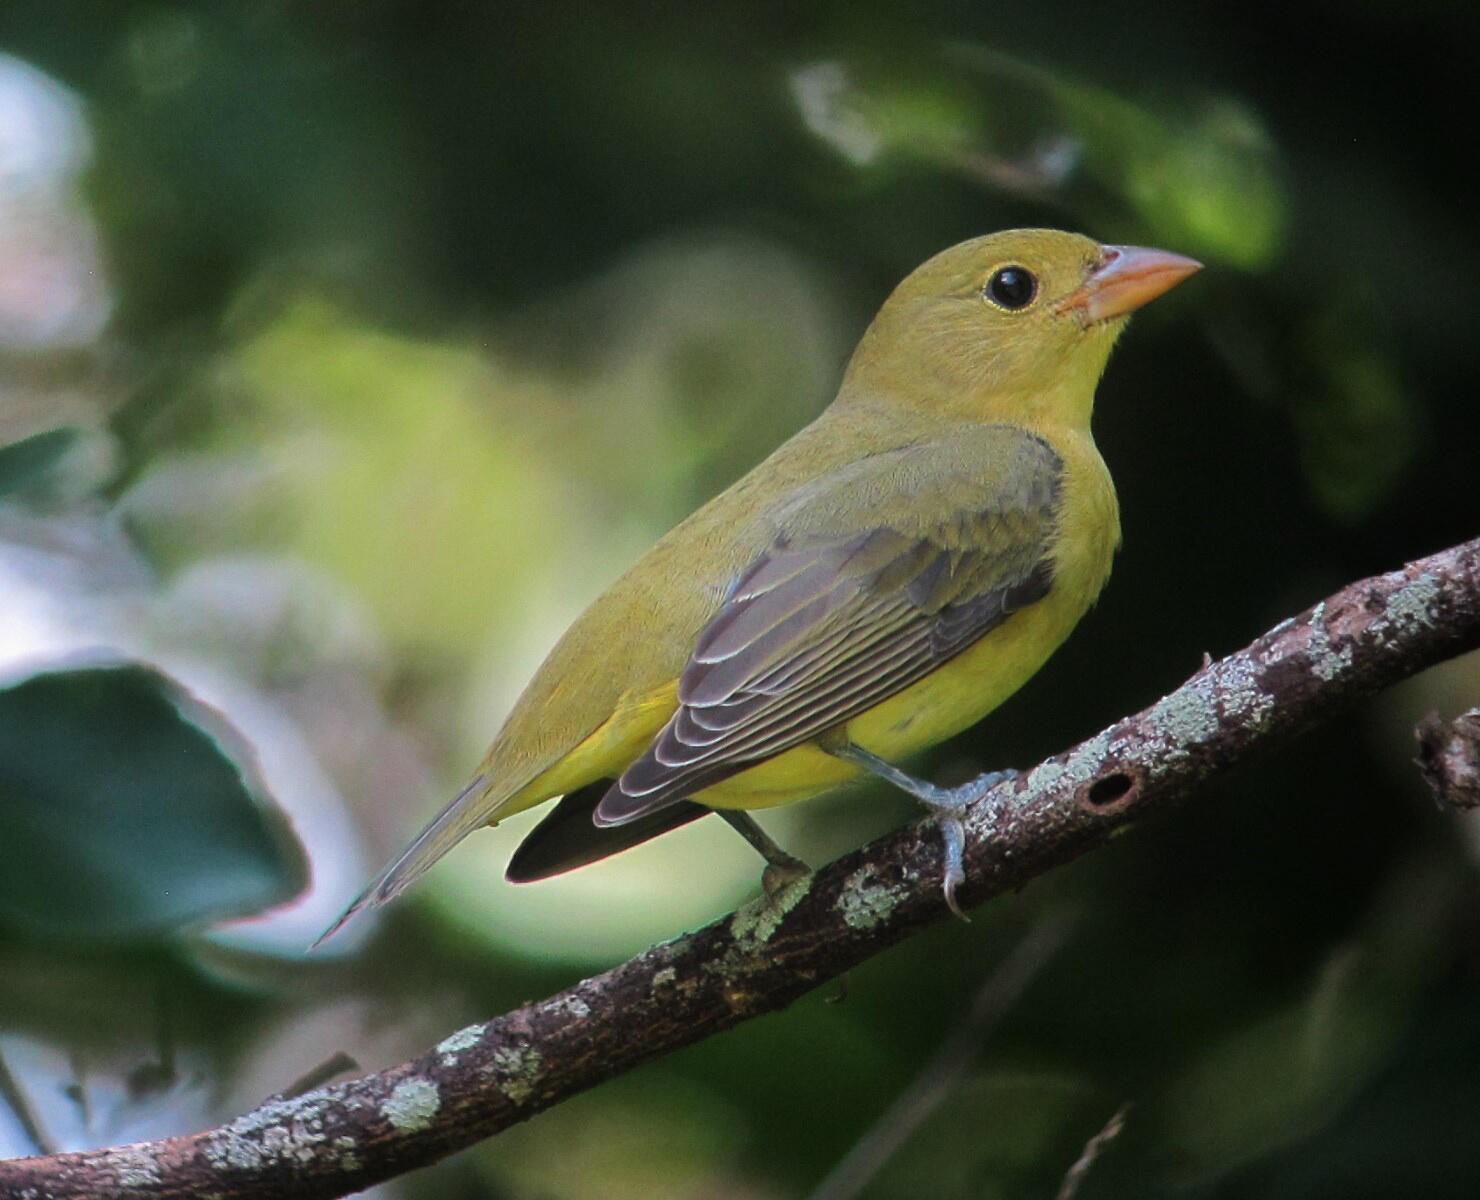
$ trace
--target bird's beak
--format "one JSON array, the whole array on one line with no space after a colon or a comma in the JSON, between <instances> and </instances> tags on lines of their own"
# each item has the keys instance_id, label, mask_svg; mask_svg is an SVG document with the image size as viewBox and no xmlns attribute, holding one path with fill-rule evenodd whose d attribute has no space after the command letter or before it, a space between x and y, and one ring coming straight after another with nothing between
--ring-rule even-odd
<instances>
[{"instance_id":1,"label":"bird's beak","mask_svg":"<svg viewBox=\"0 0 1480 1200\"><path fill-rule=\"evenodd\" d=\"M1100 263L1080 286L1058 302L1054 311L1075 314L1085 326L1130 314L1169 290L1202 268L1202 264L1188 257L1157 249L1132 246L1105 245Z\"/></svg>"}]
</instances>

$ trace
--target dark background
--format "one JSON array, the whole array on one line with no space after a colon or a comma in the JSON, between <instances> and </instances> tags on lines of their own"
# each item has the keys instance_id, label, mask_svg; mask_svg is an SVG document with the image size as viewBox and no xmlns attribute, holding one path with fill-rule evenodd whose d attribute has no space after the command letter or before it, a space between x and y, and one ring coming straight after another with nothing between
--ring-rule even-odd
<instances>
[{"instance_id":1,"label":"dark background","mask_svg":"<svg viewBox=\"0 0 1480 1200\"><path fill-rule=\"evenodd\" d=\"M564 625L656 536L810 418L829 399L849 349L893 283L938 248L997 227L1047 224L1196 255L1208 270L1136 320L1102 383L1095 432L1120 488L1126 541L1106 596L1066 647L1014 702L923 764L940 775L1037 760L1106 725L1335 587L1477 533L1474 304L1480 255L1467 186L1474 17L1457 3L1287 3L1255 20L1239 5L473 5L382 1L184 5L6 0L0 25L0 1154L100 1144L195 1128L246 1108L341 1049L369 1070L729 909L755 888L749 852L708 822L563 881L514 891L498 882L518 829L476 836L401 905L306 960L301 947L468 774L518 688ZM1018 896L917 939L852 975L844 1004L816 998L608 1085L383 1194L448 1197L795 1197L814 1188L961 1023L972 997L1026 932L1067 913L1071 934L939 1109L869 1186L868 1196L1050 1197L1086 1141L1126 1101L1132 1110L1080 1196L1471 1197L1480 1185L1476 825L1434 809L1409 764L1415 719L1477 703L1480 667L1473 656L1425 675ZM883 792L830 798L764 820L791 849L821 862L911 814Z\"/></svg>"}]
</instances>

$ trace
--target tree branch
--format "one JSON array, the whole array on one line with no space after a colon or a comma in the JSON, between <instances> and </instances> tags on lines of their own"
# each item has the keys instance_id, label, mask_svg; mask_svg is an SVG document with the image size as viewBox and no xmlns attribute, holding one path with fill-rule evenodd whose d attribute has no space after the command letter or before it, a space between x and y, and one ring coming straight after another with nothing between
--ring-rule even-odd
<instances>
[{"instance_id":1,"label":"tree branch","mask_svg":"<svg viewBox=\"0 0 1480 1200\"><path fill-rule=\"evenodd\" d=\"M150 1143L0 1163L0 1195L7 1197L339 1197L439 1159L651 1059L786 1005L944 915L937 839L912 826L894 832L791 886L772 903L752 903L726 918L545 999L454 1034L415 1060L375 1074L266 1104L220 1128ZM1242 651L1204 667L1172 694L993 791L967 814L967 881L958 894L965 903L980 904L1096 847L1130 822L1171 810L1203 781L1283 742L1349 703L1480 643L1480 543L1478 539L1350 586L1268 632Z\"/></svg>"}]
</instances>

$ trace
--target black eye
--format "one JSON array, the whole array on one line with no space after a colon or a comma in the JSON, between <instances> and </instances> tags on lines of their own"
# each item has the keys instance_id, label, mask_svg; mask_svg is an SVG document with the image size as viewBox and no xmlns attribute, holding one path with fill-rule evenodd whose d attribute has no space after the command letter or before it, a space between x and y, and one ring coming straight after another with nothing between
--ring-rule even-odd
<instances>
[{"instance_id":1,"label":"black eye","mask_svg":"<svg viewBox=\"0 0 1480 1200\"><path fill-rule=\"evenodd\" d=\"M1036 294L1037 284L1034 275L1025 268L1017 266L1007 266L996 271L986 285L985 292L988 299L1003 308L1013 310L1020 309L1030 304Z\"/></svg>"}]
</instances>

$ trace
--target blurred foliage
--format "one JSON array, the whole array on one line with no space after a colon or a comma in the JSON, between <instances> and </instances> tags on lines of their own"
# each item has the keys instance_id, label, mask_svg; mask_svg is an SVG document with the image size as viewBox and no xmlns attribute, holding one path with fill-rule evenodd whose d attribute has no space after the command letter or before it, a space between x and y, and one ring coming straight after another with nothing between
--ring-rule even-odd
<instances>
[{"instance_id":1,"label":"blurred foliage","mask_svg":"<svg viewBox=\"0 0 1480 1200\"><path fill-rule=\"evenodd\" d=\"M1046 223L1198 255L1210 269L1138 319L1103 384L1096 433L1120 487L1127 543L1098 611L1021 696L926 764L942 778L1057 751L1344 581L1477 533L1477 347L1468 318L1480 261L1462 132L1472 18L1463 6L1293 2L1262 19L1219 5L674 5L626 9L574 5L6 0L0 17L0 1148L94 1145L196 1128L249 1106L341 1048L368 1069L726 910L755 888L754 856L708 821L560 881L514 890L500 880L517 827L473 838L397 908L304 959L302 948L469 771L527 676L571 618L657 536L819 411L864 324L897 278L942 246L995 227ZM1009 947L1048 912L1077 912L1076 933L989 1040L977 1067L870 1184L867 1196L1044 1197L1122 1103L1131 1113L1079 1196L1474 1196L1480 826L1433 810L1407 763L1415 718L1476 703L1480 663L1473 655L1429 674L1010 901L917 938L852 974L844 1003L820 996L648 1067L378 1195L410 1197L801 1196L818 1183L929 1060ZM818 863L913 815L897 795L855 792L763 818L786 846ZM1391 88L1395 63L1421 64L1423 87Z\"/></svg>"},{"instance_id":2,"label":"blurred foliage","mask_svg":"<svg viewBox=\"0 0 1480 1200\"><path fill-rule=\"evenodd\" d=\"M49 476L59 460L75 443L76 431L70 428L56 428L0 446L0 498L24 492L40 484Z\"/></svg>"},{"instance_id":3,"label":"blurred foliage","mask_svg":"<svg viewBox=\"0 0 1480 1200\"><path fill-rule=\"evenodd\" d=\"M248 784L208 730L211 714L189 711L164 677L133 666L49 672L0 691L0 844L6 845L7 868L0 880L0 921L48 939L126 938L230 915L257 912L298 892L307 880L292 836L273 829L254 802Z\"/></svg>"},{"instance_id":4,"label":"blurred foliage","mask_svg":"<svg viewBox=\"0 0 1480 1200\"><path fill-rule=\"evenodd\" d=\"M818 61L792 74L792 88L806 125L856 167L875 170L894 163L896 175L914 166L955 172L991 188L1075 211L1083 218L1142 229L1203 259L1247 269L1266 268L1282 247L1287 206L1274 148L1257 116L1231 97L1187 97L1174 106L1131 102L1108 90L982 47L957 43L903 75L898 52L883 66L861 72L841 60Z\"/></svg>"}]
</instances>

